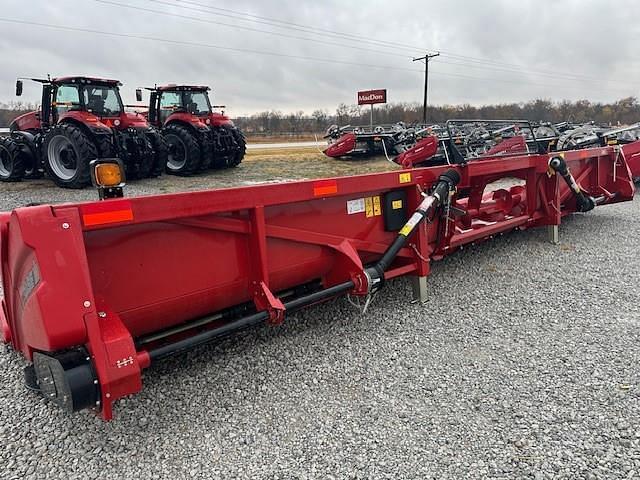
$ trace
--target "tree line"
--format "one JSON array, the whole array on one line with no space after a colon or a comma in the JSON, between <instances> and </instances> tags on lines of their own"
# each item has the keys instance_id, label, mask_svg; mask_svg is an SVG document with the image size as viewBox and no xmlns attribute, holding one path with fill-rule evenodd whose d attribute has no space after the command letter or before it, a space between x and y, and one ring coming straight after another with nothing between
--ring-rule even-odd
<instances>
[{"instance_id":1,"label":"tree line","mask_svg":"<svg viewBox=\"0 0 640 480\"><path fill-rule=\"evenodd\" d=\"M640 121L640 103L636 97L628 97L609 103L592 102L588 100L554 102L550 100L540 99L527 102L476 106L468 104L430 106L428 110L429 123L442 123L449 119L517 119L558 122L566 120L576 122L594 121L598 123L615 125L619 123L626 124ZM252 135L276 135L280 134L299 135L323 132L330 124L347 125L369 124L369 106L348 105L341 102L334 113L320 109L314 111L309 115L302 111L286 113L276 110L264 111L252 115L235 118L235 123L246 133ZM374 124L394 123L400 121L407 123L419 122L422 118L422 105L418 103L391 103L374 106ZM20 102L11 102L7 104L0 103L0 127L7 127L15 117L27 111L35 109L37 105Z\"/></svg>"},{"instance_id":2,"label":"tree line","mask_svg":"<svg viewBox=\"0 0 640 480\"><path fill-rule=\"evenodd\" d=\"M586 100L556 102L544 99L539 99L527 102L476 106L468 104L429 106L428 111L428 123L443 123L450 119L515 119L556 122L569 121L578 123L592 121L597 123L614 125L640 122L640 103L636 97L627 97L611 103L593 102ZM310 116L303 113L287 114L275 110L262 112L246 117L237 118L234 122L247 132L271 134L286 132L323 132L330 124L345 125L365 125L370 123L370 106L340 104L333 115L325 110L316 110ZM387 124L401 121L409 124L422 121L422 103L391 103L374 106L374 124Z\"/></svg>"}]
</instances>

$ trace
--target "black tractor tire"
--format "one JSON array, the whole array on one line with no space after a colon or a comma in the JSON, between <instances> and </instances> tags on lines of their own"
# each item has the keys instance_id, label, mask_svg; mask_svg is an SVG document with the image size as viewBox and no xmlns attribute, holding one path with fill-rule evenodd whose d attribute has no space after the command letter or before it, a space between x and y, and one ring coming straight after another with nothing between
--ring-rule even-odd
<instances>
[{"instance_id":1,"label":"black tractor tire","mask_svg":"<svg viewBox=\"0 0 640 480\"><path fill-rule=\"evenodd\" d=\"M94 135L93 137L99 158L112 158L117 157L116 149L114 145L113 139L113 135L109 134L100 134L98 135Z\"/></svg>"},{"instance_id":2,"label":"black tractor tire","mask_svg":"<svg viewBox=\"0 0 640 480\"><path fill-rule=\"evenodd\" d=\"M91 183L89 163L98 157L98 152L95 144L79 127L68 124L54 125L45 135L42 145L42 156L46 173L50 176L56 185L63 188L82 189Z\"/></svg>"},{"instance_id":3,"label":"black tractor tire","mask_svg":"<svg viewBox=\"0 0 640 480\"><path fill-rule=\"evenodd\" d=\"M39 151L37 147L37 143L38 132L28 131L12 135L12 139L17 143L20 149L19 155L20 155L22 164L24 165L24 179L40 179L44 174L40 159ZM30 135L29 136L25 138L26 135Z\"/></svg>"},{"instance_id":4,"label":"black tractor tire","mask_svg":"<svg viewBox=\"0 0 640 480\"><path fill-rule=\"evenodd\" d=\"M152 144L145 133L144 138L144 145L138 145L138 151L136 161L136 170L135 177L140 179L153 177L153 174L155 162L155 156Z\"/></svg>"},{"instance_id":5,"label":"black tractor tire","mask_svg":"<svg viewBox=\"0 0 640 480\"><path fill-rule=\"evenodd\" d=\"M25 166L25 173L23 178L28 179L38 179L44 177L44 172L40 168L39 162L37 154L26 148L23 148L21 152L23 159L23 163Z\"/></svg>"},{"instance_id":6,"label":"black tractor tire","mask_svg":"<svg viewBox=\"0 0 640 480\"><path fill-rule=\"evenodd\" d=\"M212 167L214 160L214 144L211 129L200 133L201 161L199 167L199 171L204 171L209 169Z\"/></svg>"},{"instance_id":7,"label":"black tractor tire","mask_svg":"<svg viewBox=\"0 0 640 480\"><path fill-rule=\"evenodd\" d=\"M9 182L15 182L20 181L24 177L25 169L21 152L20 145L13 139L9 137L0 137L0 181Z\"/></svg>"},{"instance_id":8,"label":"black tractor tire","mask_svg":"<svg viewBox=\"0 0 640 480\"><path fill-rule=\"evenodd\" d=\"M221 169L228 168L232 162L233 163L238 146L233 133L233 129L225 125L213 127L211 130L214 144L213 159L211 164L211 168L216 169Z\"/></svg>"},{"instance_id":9,"label":"black tractor tire","mask_svg":"<svg viewBox=\"0 0 640 480\"><path fill-rule=\"evenodd\" d=\"M228 167L237 167L242 161L246 153L246 140L244 135L241 130L237 128L233 128L232 131L235 140L237 144L237 149L232 156L228 162Z\"/></svg>"},{"instance_id":10,"label":"black tractor tire","mask_svg":"<svg viewBox=\"0 0 640 480\"><path fill-rule=\"evenodd\" d=\"M150 176L155 177L161 176L165 169L167 164L168 154L168 147L163 137L157 129L151 127L149 131L146 134L153 150L154 158L153 167Z\"/></svg>"},{"instance_id":11,"label":"black tractor tire","mask_svg":"<svg viewBox=\"0 0 640 480\"><path fill-rule=\"evenodd\" d=\"M166 173L175 175L184 176L192 175L198 170L201 160L201 149L197 139L188 128L177 124L171 124L163 129L163 135L169 149L166 171Z\"/></svg>"}]
</instances>

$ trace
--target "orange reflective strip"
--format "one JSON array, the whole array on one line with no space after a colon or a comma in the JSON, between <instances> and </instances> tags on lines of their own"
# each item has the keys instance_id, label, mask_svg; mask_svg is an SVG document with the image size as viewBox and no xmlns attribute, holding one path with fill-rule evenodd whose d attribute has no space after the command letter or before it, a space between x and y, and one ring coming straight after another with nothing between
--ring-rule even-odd
<instances>
[{"instance_id":1,"label":"orange reflective strip","mask_svg":"<svg viewBox=\"0 0 640 480\"><path fill-rule=\"evenodd\" d=\"M120 222L133 220L133 213L131 209L119 210L91 213L86 213L82 216L84 225L89 226Z\"/></svg>"},{"instance_id":2,"label":"orange reflective strip","mask_svg":"<svg viewBox=\"0 0 640 480\"><path fill-rule=\"evenodd\" d=\"M314 182L313 186L313 190L314 196L321 196L325 195L334 194L338 192L338 188L336 180L324 180L320 181Z\"/></svg>"},{"instance_id":3,"label":"orange reflective strip","mask_svg":"<svg viewBox=\"0 0 640 480\"><path fill-rule=\"evenodd\" d=\"M314 196L320 196L324 195L337 193L337 186L328 186L326 187L314 187Z\"/></svg>"}]
</instances>

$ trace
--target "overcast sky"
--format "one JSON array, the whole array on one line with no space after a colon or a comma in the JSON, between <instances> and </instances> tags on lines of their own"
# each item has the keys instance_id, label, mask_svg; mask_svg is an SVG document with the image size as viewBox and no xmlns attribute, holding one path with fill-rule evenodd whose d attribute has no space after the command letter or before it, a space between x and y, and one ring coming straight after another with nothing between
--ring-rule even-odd
<instances>
[{"instance_id":1,"label":"overcast sky","mask_svg":"<svg viewBox=\"0 0 640 480\"><path fill-rule=\"evenodd\" d=\"M125 101L133 102L135 87L174 82L208 84L213 88L213 102L228 104L228 112L235 117L271 108L283 111L326 109L333 112L339 103L355 103L357 89L387 88L389 101L422 101L424 64L411 60L427 51L443 53L430 63L430 104L457 103L481 104L530 100L536 98L608 101L639 94L640 60L638 53L640 38L639 4L637 0L476 1L466 0L367 1L245 0L0 0L0 60L0 103L14 100L14 77L79 74L118 78L124 83L122 90ZM37 101L40 91L37 84L26 83L23 100ZM38 25L9 23L5 20L44 23L73 29L65 30Z\"/></svg>"}]
</instances>

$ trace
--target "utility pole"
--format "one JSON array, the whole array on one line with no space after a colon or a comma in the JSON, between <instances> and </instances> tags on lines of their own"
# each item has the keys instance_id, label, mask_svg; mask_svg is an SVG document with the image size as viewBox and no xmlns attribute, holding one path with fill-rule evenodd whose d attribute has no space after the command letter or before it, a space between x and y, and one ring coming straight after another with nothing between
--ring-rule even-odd
<instances>
[{"instance_id":1,"label":"utility pole","mask_svg":"<svg viewBox=\"0 0 640 480\"><path fill-rule=\"evenodd\" d=\"M413 61L420 61L424 60L425 64L425 74L424 91L423 114L423 123L427 124L427 110L428 88L428 70L429 60L440 55L440 52L433 54L426 54L422 57L417 58L413 58Z\"/></svg>"}]
</instances>

